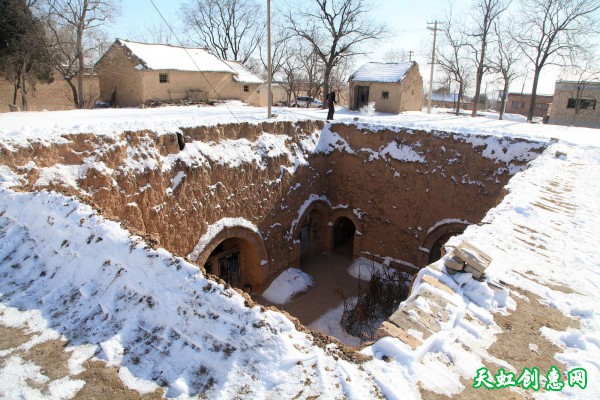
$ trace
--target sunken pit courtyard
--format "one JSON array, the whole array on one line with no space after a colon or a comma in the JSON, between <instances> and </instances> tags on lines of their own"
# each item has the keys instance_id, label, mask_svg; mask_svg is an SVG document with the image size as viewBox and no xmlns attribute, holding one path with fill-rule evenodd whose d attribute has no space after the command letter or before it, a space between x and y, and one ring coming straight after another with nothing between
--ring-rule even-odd
<instances>
[{"instance_id":1,"label":"sunken pit courtyard","mask_svg":"<svg viewBox=\"0 0 600 400\"><path fill-rule=\"evenodd\" d=\"M7 165L21 176L21 191L47 189L78 197L98 210L107 218L119 221L131 232L145 237L150 244L187 258L216 279L251 295L254 301L268 303L260 296L281 273L292 267L307 270L309 274L327 276L308 291L325 290L313 300L308 294L297 295L291 307L280 306L307 325L315 319L315 310L328 296L332 305L342 300L334 289L352 295L356 282L346 277L345 268L354 260L361 258L389 266L410 276L441 257L443 244L452 236L460 233L469 225L479 223L489 209L497 205L505 194L504 187L514 174L526 168L527 164L544 150L547 144L520 139L384 127L378 130L372 126L305 120L294 122L245 123L183 128L177 133L159 135L151 131L127 132L118 138L93 134L65 135L59 144L32 143L28 148L2 148L2 157Z\"/></svg>"}]
</instances>

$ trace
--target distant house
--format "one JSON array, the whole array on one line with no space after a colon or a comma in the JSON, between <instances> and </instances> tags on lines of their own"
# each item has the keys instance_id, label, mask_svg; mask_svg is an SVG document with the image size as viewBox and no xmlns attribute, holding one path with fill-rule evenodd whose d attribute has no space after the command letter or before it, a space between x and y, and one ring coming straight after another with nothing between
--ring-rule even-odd
<instances>
[{"instance_id":1,"label":"distant house","mask_svg":"<svg viewBox=\"0 0 600 400\"><path fill-rule=\"evenodd\" d=\"M99 75L100 99L105 102L112 102L121 107L133 107L157 101L175 102L184 100L189 101L205 101L215 99L233 99L240 100L255 106L266 105L266 89L261 97L261 87L265 82L241 64L237 62L220 60L206 49L200 48L189 48L160 44L148 44L117 39L97 63L96 68Z\"/></svg>"},{"instance_id":2,"label":"distant house","mask_svg":"<svg viewBox=\"0 0 600 400\"><path fill-rule=\"evenodd\" d=\"M455 109L458 98L458 93L432 93L432 99L431 106L435 108L444 108ZM472 110L473 106L473 102L468 100L462 97L460 106L461 110ZM428 100L428 93L424 100L424 106L427 106Z\"/></svg>"},{"instance_id":3,"label":"distant house","mask_svg":"<svg viewBox=\"0 0 600 400\"><path fill-rule=\"evenodd\" d=\"M600 128L600 87L600 82L584 82L558 81L555 85L554 100L550 113L549 123L553 124L578 126L585 127Z\"/></svg>"},{"instance_id":4,"label":"distant house","mask_svg":"<svg viewBox=\"0 0 600 400\"><path fill-rule=\"evenodd\" d=\"M423 81L416 62L396 63L378 63L372 62L364 65L351 75L349 79L349 106L350 110L356 110L373 102L377 111L396 114L405 111L421 111L423 104Z\"/></svg>"},{"instance_id":5,"label":"distant house","mask_svg":"<svg viewBox=\"0 0 600 400\"><path fill-rule=\"evenodd\" d=\"M529 109L531 102L531 94L515 92L509 92L507 96L505 107L505 113L510 114L520 114L526 116L528 115ZM536 102L534 112L534 116L541 117L548 114L549 108L553 101L553 96L546 94L536 94Z\"/></svg>"}]
</instances>

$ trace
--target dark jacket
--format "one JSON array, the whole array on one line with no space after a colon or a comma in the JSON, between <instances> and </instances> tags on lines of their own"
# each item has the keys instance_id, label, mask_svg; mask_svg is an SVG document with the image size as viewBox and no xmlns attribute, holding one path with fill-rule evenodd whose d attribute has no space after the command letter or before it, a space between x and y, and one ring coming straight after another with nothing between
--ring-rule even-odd
<instances>
[{"instance_id":1,"label":"dark jacket","mask_svg":"<svg viewBox=\"0 0 600 400\"><path fill-rule=\"evenodd\" d=\"M328 105L334 105L332 104L336 103L336 99L335 92L333 92L333 91L329 93L327 97L327 101Z\"/></svg>"}]
</instances>

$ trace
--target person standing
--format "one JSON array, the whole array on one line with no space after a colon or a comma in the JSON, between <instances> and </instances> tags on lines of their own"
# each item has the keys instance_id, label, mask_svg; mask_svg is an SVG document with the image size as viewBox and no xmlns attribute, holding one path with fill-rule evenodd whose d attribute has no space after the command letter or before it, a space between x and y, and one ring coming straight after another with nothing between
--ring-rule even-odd
<instances>
[{"instance_id":1,"label":"person standing","mask_svg":"<svg viewBox=\"0 0 600 400\"><path fill-rule=\"evenodd\" d=\"M335 93L336 92L332 91L327 95L328 112L327 119L328 121L333 119L335 110L334 105L334 103L338 103L336 101Z\"/></svg>"}]
</instances>

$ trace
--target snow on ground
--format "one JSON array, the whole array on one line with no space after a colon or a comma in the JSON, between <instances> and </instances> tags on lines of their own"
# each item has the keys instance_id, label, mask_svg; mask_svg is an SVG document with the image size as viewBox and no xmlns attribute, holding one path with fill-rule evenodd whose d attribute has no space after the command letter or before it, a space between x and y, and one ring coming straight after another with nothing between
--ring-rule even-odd
<instances>
[{"instance_id":1,"label":"snow on ground","mask_svg":"<svg viewBox=\"0 0 600 400\"><path fill-rule=\"evenodd\" d=\"M123 132L147 129L162 134L177 132L181 128L241 122L257 123L267 121L266 109L247 106L237 101L229 101L213 107L175 106L142 109L134 108L6 113L0 113L0 137L5 145L14 145L27 146L29 142L39 142L46 143L67 141L60 135L71 134L92 133L117 139ZM368 124L371 129L383 128L395 129L399 127L428 130L433 132L444 131L457 133L490 135L508 137L530 137L536 140L560 139L568 143L591 144L596 142L596 130L592 129L536 124L525 124L509 120L499 121L489 112L486 117L473 118L448 114L445 109L434 110L430 115L420 112L407 112L397 115L393 114L377 113L372 116L364 116L344 108L338 108L333 121L338 122ZM274 107L272 112L278 116L271 121L294 121L310 119L326 120L327 110L312 108L300 108Z\"/></svg>"},{"instance_id":2,"label":"snow on ground","mask_svg":"<svg viewBox=\"0 0 600 400\"><path fill-rule=\"evenodd\" d=\"M581 327L564 331L544 328L538 333L559 347L559 353L544 355L571 368L585 368L588 377L586 389L566 385L562 392L525 391L534 398L600 398L600 248L597 244L600 227L600 134L598 130L494 120L488 117L472 118L441 113L429 115L418 112L364 116L340 108L335 121L360 124L372 130L407 128L450 133L529 138L550 143L550 147L510 180L504 200L487 214L482 224L470 227L456 241L467 239L493 257L485 283L473 280L468 273L449 276L432 266L421 271L415 283L416 292L428 286L422 282L424 275L433 275L456 292L450 299L457 305L446 324L414 350L397 339L385 337L362 351L375 357L362 366L339 357L334 345L317 347L309 334L298 330L283 314L246 306L242 295L205 278L193 265L160 249L154 250L113 222L107 221L76 199L49 192L21 193L9 189L18 180L5 166L0 168L0 325L29 331L26 343L0 351L0 397L38 397L71 398L81 385L76 375L90 356L120 367L120 376L127 385L145 393L160 384L167 387L167 397L183 397L203 393L212 398L288 398L320 395L326 397L420 399L419 386L440 393L457 394L470 384L484 360L508 367L511 361L489 356L486 349L503 333L496 315L512 315L520 295L514 288L521 288L540 296L534 307L542 316L549 307L580 321ZM161 133L174 133L178 128L241 121L264 122L267 110L230 103L216 107L168 107L157 109L113 109L0 114L0 139L6 146L27 146L30 142L55 143L65 142L64 134L93 133L118 138L127 130L151 129ZM33 361L25 361L17 354L20 350L59 337L70 341L72 372L64 381L50 379ZM327 110L274 108L278 120L325 119ZM326 315L314 325L330 325L331 317ZM48 385L49 392L35 392L40 384ZM542 384L547 384L546 371L540 371ZM485 388L475 392L485 398ZM466 351L460 340L474 350ZM491 290L491 281L501 289ZM416 304L424 310L430 305Z\"/></svg>"},{"instance_id":3,"label":"snow on ground","mask_svg":"<svg viewBox=\"0 0 600 400\"><path fill-rule=\"evenodd\" d=\"M585 368L588 375L588 387L583 391L568 387L559 393L548 394L547 398L581 398L600 398L600 315L600 249L597 243L600 224L600 147L596 146L577 146L565 143L558 143L547 149L545 157L541 157L532 162L528 170L514 177L507 186L510 193L499 206L491 210L479 226L470 226L462 236L492 256L494 260L487 272L490 280L520 287L540 296L544 304L580 321L581 330L570 329L562 333L549 328L543 328L540 333L558 346L563 351L554 358L571 368ZM486 299L478 293L465 293L471 297Z\"/></svg>"},{"instance_id":4,"label":"snow on ground","mask_svg":"<svg viewBox=\"0 0 600 400\"><path fill-rule=\"evenodd\" d=\"M312 277L298 268L289 268L284 271L275 279L263 293L262 296L268 301L275 304L280 305L287 303L294 295L305 291L315 284Z\"/></svg>"},{"instance_id":5,"label":"snow on ground","mask_svg":"<svg viewBox=\"0 0 600 400\"><path fill-rule=\"evenodd\" d=\"M306 327L312 330L335 337L343 343L350 346L357 347L361 344L361 339L350 335L341 327L340 323L344 308L344 304L342 301L339 305L328 310L319 318ZM347 299L350 307L356 301L356 297Z\"/></svg>"},{"instance_id":6,"label":"snow on ground","mask_svg":"<svg viewBox=\"0 0 600 400\"><path fill-rule=\"evenodd\" d=\"M354 277L358 279L369 281L374 273L385 268L382 264L366 258L364 257L359 257L353 261L347 269L347 273Z\"/></svg>"},{"instance_id":7,"label":"snow on ground","mask_svg":"<svg viewBox=\"0 0 600 400\"><path fill-rule=\"evenodd\" d=\"M25 329L34 336L21 347L30 348L40 342L61 337L80 352L79 361L93 355L109 364L121 367L121 378L127 386L143 392L153 391L158 381L167 387L167 397L204 394L211 398L232 398L237 396L286 398L302 391L306 396L321 394L328 397L372 398L378 392L368 374L355 365L335 357L335 345L330 345L327 351L315 346L307 334L296 330L291 322L281 314L256 307L248 308L243 297L233 290L206 279L195 266L160 249L152 250L138 237L132 236L117 224L99 217L91 208L63 195L42 191L38 193L17 193L4 187L0 191L0 300L0 325ZM21 387L29 378L35 390L35 382L49 381L34 364L23 362L15 353L20 348L9 348L1 353L7 360L0 368L0 375L9 382L0 384L0 398L12 398L14 393L38 398L35 392L26 391ZM65 382L50 382L51 387L69 383L69 399L81 384L76 379ZM316 382L307 386L306 380Z\"/></svg>"}]
</instances>

